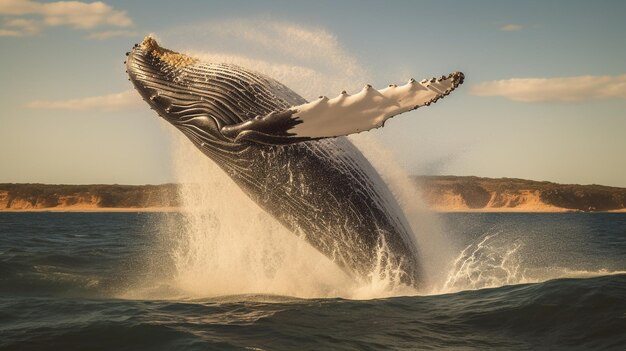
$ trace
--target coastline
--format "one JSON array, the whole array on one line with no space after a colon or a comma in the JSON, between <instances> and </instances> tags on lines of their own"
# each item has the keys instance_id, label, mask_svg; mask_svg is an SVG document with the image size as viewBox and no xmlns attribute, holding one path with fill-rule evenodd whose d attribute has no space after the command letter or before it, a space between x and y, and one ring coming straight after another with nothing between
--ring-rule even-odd
<instances>
[{"instance_id":1,"label":"coastline","mask_svg":"<svg viewBox=\"0 0 626 351\"><path fill-rule=\"evenodd\" d=\"M0 213L24 213L47 212L62 213L66 212L79 213L127 213L150 212L185 212L186 210L180 207L51 207L49 208L10 209L4 208L0 209ZM439 208L430 210L435 213L626 213L626 208L604 211L590 211L586 212L582 211L563 208L544 208L540 209L518 208L491 208L469 209L446 209Z\"/></svg>"},{"instance_id":2,"label":"coastline","mask_svg":"<svg viewBox=\"0 0 626 351\"><path fill-rule=\"evenodd\" d=\"M547 182L510 178L485 178L470 176L413 176L414 184L420 189L421 199L414 200L424 208L436 213L460 212L465 213L545 213L593 212L622 213L626 212L626 188L597 185L560 184ZM184 207L180 192L182 184L140 185L96 184L86 185L14 183L2 183L0 187L0 212L180 212L198 210ZM193 187L194 183L183 185Z\"/></svg>"},{"instance_id":3,"label":"coastline","mask_svg":"<svg viewBox=\"0 0 626 351\"><path fill-rule=\"evenodd\" d=\"M87 212L97 213L98 212L126 212L130 213L135 212L180 212L183 210L178 207L50 207L48 208L36 208L20 209L4 208L0 209L0 213L8 213L31 212L72 212L76 213Z\"/></svg>"}]
</instances>

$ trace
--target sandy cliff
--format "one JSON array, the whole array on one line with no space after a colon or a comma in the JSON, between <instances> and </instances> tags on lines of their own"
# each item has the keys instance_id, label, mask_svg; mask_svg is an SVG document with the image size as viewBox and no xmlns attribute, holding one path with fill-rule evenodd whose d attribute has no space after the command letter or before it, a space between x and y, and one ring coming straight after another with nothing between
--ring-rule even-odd
<instances>
[{"instance_id":1,"label":"sandy cliff","mask_svg":"<svg viewBox=\"0 0 626 351\"><path fill-rule=\"evenodd\" d=\"M178 186L173 184L133 186L125 185L58 185L36 184L0 184L0 211L81 211L126 210L130 211L137 210L154 210L174 208L178 206Z\"/></svg>"},{"instance_id":2,"label":"sandy cliff","mask_svg":"<svg viewBox=\"0 0 626 351\"><path fill-rule=\"evenodd\" d=\"M550 212L579 211L591 212L598 211L624 211L626 204L626 189L596 185L571 185L506 178L497 179L473 177L439 176L421 176L414 178L421 189L425 199L433 209L441 211L463 211Z\"/></svg>"},{"instance_id":3,"label":"sandy cliff","mask_svg":"<svg viewBox=\"0 0 626 351\"><path fill-rule=\"evenodd\" d=\"M414 178L420 188L426 201L436 211L524 212L607 211L626 211L626 189L595 185L567 185L545 182L506 178L496 179L473 177L439 176L419 176ZM133 186L125 185L56 185L34 184L0 184L0 211L150 211L173 210L179 209L178 185L173 184Z\"/></svg>"}]
</instances>

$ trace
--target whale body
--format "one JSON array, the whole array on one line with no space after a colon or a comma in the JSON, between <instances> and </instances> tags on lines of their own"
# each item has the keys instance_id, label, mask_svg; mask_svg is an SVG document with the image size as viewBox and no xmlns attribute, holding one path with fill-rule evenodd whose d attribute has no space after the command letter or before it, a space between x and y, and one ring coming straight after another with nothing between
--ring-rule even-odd
<instances>
[{"instance_id":1,"label":"whale body","mask_svg":"<svg viewBox=\"0 0 626 351\"><path fill-rule=\"evenodd\" d=\"M249 197L286 227L332 260L356 280L365 280L382 267L394 273L394 282L418 287L422 276L416 243L405 216L388 188L368 161L345 136L354 133L382 126L387 119L399 113L430 104L447 95L463 82L463 73L457 72L445 77L417 82L413 80L402 86L391 85L383 90L377 90L368 85L359 93L352 95L343 92L333 99L322 97L310 103L282 84L266 76L235 65L220 63L204 63L192 57L160 47L153 38L148 37L140 44L136 44L127 55L126 68L131 82L142 97L159 115L181 131L197 148L216 163Z\"/></svg>"}]
</instances>

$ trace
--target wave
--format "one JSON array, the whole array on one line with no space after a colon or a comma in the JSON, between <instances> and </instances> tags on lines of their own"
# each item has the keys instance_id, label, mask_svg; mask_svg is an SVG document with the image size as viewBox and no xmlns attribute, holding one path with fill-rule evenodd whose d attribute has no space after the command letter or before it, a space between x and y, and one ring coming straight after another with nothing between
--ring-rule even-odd
<instances>
[{"instance_id":1,"label":"wave","mask_svg":"<svg viewBox=\"0 0 626 351\"><path fill-rule=\"evenodd\" d=\"M423 349L457 348L462 349L591 349L619 349L626 341L624 311L626 307L626 274L582 279L561 279L535 284L525 284L431 296L398 297L359 301L339 299L298 299L267 295L240 295L180 301L158 301L21 298L3 300L3 320L9 323L4 327L0 348L26 350L45 348L49 345L68 350L97 345L101 348L128 350L139 348L164 349L412 349L418 345ZM36 320L30 319L33 314L41 317Z\"/></svg>"}]
</instances>

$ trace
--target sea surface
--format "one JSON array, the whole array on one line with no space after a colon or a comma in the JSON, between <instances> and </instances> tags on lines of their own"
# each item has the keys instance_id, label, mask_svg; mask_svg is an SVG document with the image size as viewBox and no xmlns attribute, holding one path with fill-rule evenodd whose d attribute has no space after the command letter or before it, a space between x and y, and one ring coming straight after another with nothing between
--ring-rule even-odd
<instances>
[{"instance_id":1,"label":"sea surface","mask_svg":"<svg viewBox=\"0 0 626 351\"><path fill-rule=\"evenodd\" d=\"M0 213L0 349L9 350L411 350L429 349L478 350L626 350L626 213L523 214L519 213L453 213L438 216L444 232L458 244L450 273L438 293L355 300L335 297L301 298L271 294L252 294L202 297L179 294L142 294L144 283L149 281L153 288L170 289L180 267L168 251L171 246L163 237L163 232L185 226L185 219L178 213Z\"/></svg>"}]
</instances>

